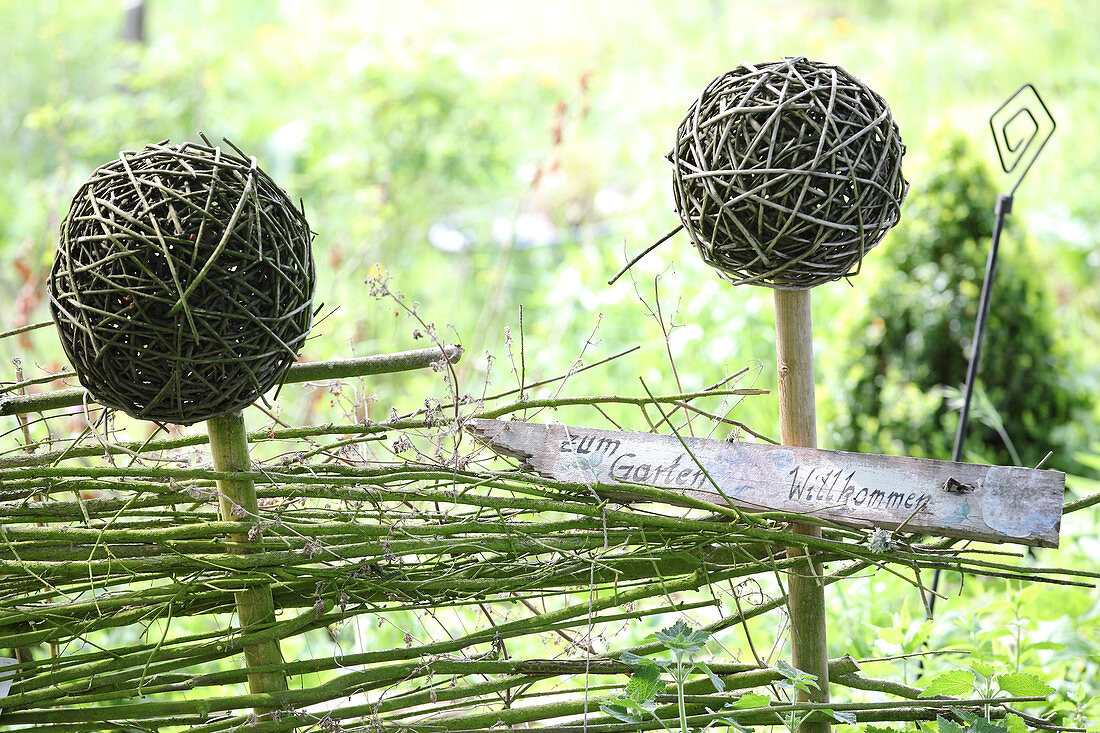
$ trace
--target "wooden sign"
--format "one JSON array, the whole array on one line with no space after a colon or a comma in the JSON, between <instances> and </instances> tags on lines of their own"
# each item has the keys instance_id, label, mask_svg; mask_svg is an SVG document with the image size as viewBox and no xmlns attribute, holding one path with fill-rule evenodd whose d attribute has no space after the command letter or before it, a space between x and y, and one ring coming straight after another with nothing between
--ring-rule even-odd
<instances>
[{"instance_id":1,"label":"wooden sign","mask_svg":"<svg viewBox=\"0 0 1100 733\"><path fill-rule=\"evenodd\" d=\"M560 481L595 485L601 494L629 501L646 500L630 488L633 483L675 489L684 495L723 504L723 492L736 507L751 511L776 511L797 513L857 528L878 527L932 535L1057 548L1066 476L1062 472L724 441L684 437L683 445L675 436L480 419L472 420L466 429L499 453L521 459L526 469Z\"/></svg>"}]
</instances>

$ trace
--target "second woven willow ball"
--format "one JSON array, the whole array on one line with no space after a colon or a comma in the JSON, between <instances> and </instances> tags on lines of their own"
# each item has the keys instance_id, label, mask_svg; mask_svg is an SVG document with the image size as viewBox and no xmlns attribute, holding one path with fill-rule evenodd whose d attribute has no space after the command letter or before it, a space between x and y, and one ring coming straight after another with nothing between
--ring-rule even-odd
<instances>
[{"instance_id":1,"label":"second woven willow ball","mask_svg":"<svg viewBox=\"0 0 1100 733\"><path fill-rule=\"evenodd\" d=\"M49 281L50 309L68 357L82 384L96 401L142 419L188 424L247 407L279 381L297 357L311 326L315 272L311 249L313 235L300 208L257 166L255 159L210 145L155 143L138 152L122 152L118 158L96 169L78 191L64 222Z\"/></svg>"},{"instance_id":2,"label":"second woven willow ball","mask_svg":"<svg viewBox=\"0 0 1100 733\"><path fill-rule=\"evenodd\" d=\"M863 256L897 223L908 185L900 170L904 148L897 126L884 99L841 67L792 57L779 62L741 66L713 80L689 108L677 129L677 139L668 159L674 164L674 194L678 215L702 258L734 284L755 283L783 289L802 289L857 273Z\"/></svg>"}]
</instances>

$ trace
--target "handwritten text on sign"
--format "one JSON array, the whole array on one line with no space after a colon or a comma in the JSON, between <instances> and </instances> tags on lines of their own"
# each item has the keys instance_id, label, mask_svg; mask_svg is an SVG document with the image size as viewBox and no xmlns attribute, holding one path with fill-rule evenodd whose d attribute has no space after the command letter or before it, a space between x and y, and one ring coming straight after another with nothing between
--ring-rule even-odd
<instances>
[{"instance_id":1,"label":"handwritten text on sign","mask_svg":"<svg viewBox=\"0 0 1100 733\"><path fill-rule=\"evenodd\" d=\"M740 508L798 513L854 527L874 526L935 535L1043 546L1057 546L1065 476L1060 472L766 445L686 438L687 450L675 436L475 419L468 429L500 453L521 458L528 469L560 481L601 485L608 495L627 500L643 498L630 492L631 483L679 489L684 495L713 502L723 502L722 493Z\"/></svg>"}]
</instances>

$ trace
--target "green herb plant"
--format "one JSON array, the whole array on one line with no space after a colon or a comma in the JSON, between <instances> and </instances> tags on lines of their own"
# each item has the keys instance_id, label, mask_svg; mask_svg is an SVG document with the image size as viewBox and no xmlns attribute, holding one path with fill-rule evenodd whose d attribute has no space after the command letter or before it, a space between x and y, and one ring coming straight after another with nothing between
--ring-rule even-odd
<instances>
[{"instance_id":1,"label":"green herb plant","mask_svg":"<svg viewBox=\"0 0 1100 733\"><path fill-rule=\"evenodd\" d=\"M810 674L796 668L780 659L777 663L777 668L784 679L776 683L779 688L790 690L793 694L801 691L806 692L819 689L816 675ZM856 718L854 714L829 710L805 711L800 715L798 710L792 709L782 714L782 722L789 732L793 733L815 712L832 717L837 723L856 724ZM770 701L765 696L766 704Z\"/></svg>"},{"instance_id":2,"label":"green herb plant","mask_svg":"<svg viewBox=\"0 0 1100 733\"><path fill-rule=\"evenodd\" d=\"M625 651L620 657L621 661L637 666L627 685L624 694L600 704L603 712L623 722L639 723L650 717L658 721L667 732L672 730L656 715L657 705L654 697L666 688L660 678L662 671L668 672L676 688L677 706L681 732L686 733L690 730L688 726L684 686L689 677L694 674L706 674L718 692L725 691L725 684L702 661L696 661L696 656L705 646L711 635L709 631L693 629L682 620L652 635L673 655L671 660L654 660Z\"/></svg>"},{"instance_id":3,"label":"green herb plant","mask_svg":"<svg viewBox=\"0 0 1100 733\"><path fill-rule=\"evenodd\" d=\"M697 661L697 656L712 635L709 631L693 629L681 619L674 624L652 635L671 653L671 659L656 660L625 652L619 657L622 661L636 666L623 694L602 703L600 710L620 721L628 723L641 723L650 718L658 722L664 730L673 733L667 722L657 714L656 695L666 690L661 678L662 671L668 673L674 683L679 723L679 733L692 733L688 724L685 685L692 675L705 675L719 694L726 690L725 683L703 661ZM776 683L778 687L793 691L818 689L817 676L802 671L783 661L778 661L777 669L784 679ZM792 733L814 712L827 714L838 722L855 724L855 715L826 710L810 711L790 710L781 715L783 725ZM766 694L748 693L724 706L721 711L726 712L766 707L773 701ZM730 718L714 716L700 731L704 731L717 723L738 731L747 732L753 730ZM706 708L712 715L716 711Z\"/></svg>"},{"instance_id":4,"label":"green herb plant","mask_svg":"<svg viewBox=\"0 0 1100 733\"><path fill-rule=\"evenodd\" d=\"M1003 672L993 665L978 661L972 661L970 670L951 670L932 677L919 697L924 698L944 695L965 696L975 693L981 698L992 699L1001 695L1012 697L1034 697L1051 695L1056 691L1036 675L1024 672ZM1027 733L1028 727L1020 716L1010 713L995 724L990 718L990 707L987 703L984 716L976 716L961 710L956 712L966 724L966 728L942 717L937 720L937 733Z\"/></svg>"}]
</instances>

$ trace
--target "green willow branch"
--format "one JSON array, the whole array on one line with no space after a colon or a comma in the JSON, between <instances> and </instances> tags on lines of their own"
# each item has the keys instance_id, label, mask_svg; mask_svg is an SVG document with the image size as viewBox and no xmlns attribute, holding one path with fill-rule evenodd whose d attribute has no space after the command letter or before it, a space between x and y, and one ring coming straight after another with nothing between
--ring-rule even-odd
<instances>
[{"instance_id":1,"label":"green willow branch","mask_svg":"<svg viewBox=\"0 0 1100 733\"><path fill-rule=\"evenodd\" d=\"M676 402L710 396L744 396L769 394L767 389L745 388L743 389L719 389L667 395L637 397L615 396L561 397L523 400L499 407L479 412L472 416L476 418L495 419L507 414L526 409L567 407L568 406L590 406L594 404L619 404L641 406L658 403L676 404Z\"/></svg>"},{"instance_id":2,"label":"green willow branch","mask_svg":"<svg viewBox=\"0 0 1100 733\"><path fill-rule=\"evenodd\" d=\"M212 733L248 726L248 709L281 710L284 717L248 728L259 732L323 726L321 717L299 711L322 704L333 722L385 731L474 731L563 718L547 730L631 731L640 729L599 717L596 704L634 671L614 654L546 660L507 657L565 630L592 644L616 627L660 615L724 606L726 586L761 577L762 599L705 627L715 633L776 612L787 603L783 590L767 586L768 578L805 567L804 559L772 556L772 548L799 544L836 565L821 581L829 586L875 566L892 570L939 567L966 574L1082 584L1100 573L1015 566L1010 559L949 549L950 540L874 554L863 530L827 530L821 539L790 534L782 524L803 515L768 512L742 518L733 508L653 487L631 487L635 503L619 501L608 487L566 483L518 472L486 470L481 456L420 453L423 462L324 462L296 450L303 439L334 436L308 445L311 453L400 432L425 443L455 436L466 418L438 421L429 410L378 423L255 430L249 440L290 442L287 453L243 471L214 471L191 464L102 466L103 445L74 444L66 450L0 459L0 649L59 643L66 653L17 664L15 686L3 703L4 723L21 730L112 730L130 718L138 728L177 727ZM521 400L505 406L456 401L484 418L532 408L614 404L682 406L686 399L764 391L711 390L685 395ZM411 632L407 643L369 645L348 654L332 654L324 631L384 621ZM234 593L254 583L269 584L278 618L234 633ZM953 701L846 703L861 721L923 720ZM217 518L217 481L254 481L258 503L237 523ZM158 461L206 442L204 435L110 445L108 451ZM746 690L776 682L777 670L718 661L710 665L731 690ZM310 649L303 659L225 666L216 663L266 641ZM700 677L688 689L695 728L715 719L699 713L728 701ZM288 675L291 689L259 695L235 694L250 674ZM823 715L810 707L780 706L736 713L746 724L773 725L780 713ZM830 676L844 686L866 685L850 657L830 665ZM459 632L449 625L451 612L482 612L489 622ZM244 535L256 552L228 555L226 534ZM456 637L420 632L433 617ZM646 657L665 649L656 642L629 649ZM177 625L205 616L216 629ZM908 699L905 685L886 692ZM561 699L541 698L551 688Z\"/></svg>"},{"instance_id":3,"label":"green willow branch","mask_svg":"<svg viewBox=\"0 0 1100 733\"><path fill-rule=\"evenodd\" d=\"M844 541L795 535L778 528L741 527L734 524L644 514L595 504L579 494L585 488L528 477L509 476L494 480L478 474L414 465L404 469L394 468L359 473L336 471L331 475L306 475L296 470L287 473L251 472L244 474L222 473L199 469L154 468L150 469L88 468L30 468L5 471L12 481L22 477L38 479L78 474L94 479L146 477L173 480L215 479L245 474L260 484L259 495L264 498L293 497L375 502L408 500L409 491L378 488L382 483L397 481L465 481L487 488L516 489L520 481L557 490L565 488L569 493L550 500L546 494L536 499L469 493L458 494L445 490L422 490L417 492L418 499L427 502L460 502L478 507L502 510L558 511L598 518L603 522L707 534L722 530L730 538L773 544L805 544L823 552L920 567L960 570L996 577L1010 577L1081 585L1082 581L1061 579L1052 576L1089 579L1100 577L1097 572L1048 568L1028 568L971 557L925 556L915 551L895 551L876 555L867 548ZM11 514L39 518L56 509L49 505L25 505ZM94 500L86 500L80 510L95 515L101 510ZM653 489L654 500L676 494L668 490ZM165 502L187 501L186 495L163 496ZM74 507L68 512L74 519L78 516ZM704 503L709 509L721 508Z\"/></svg>"},{"instance_id":4,"label":"green willow branch","mask_svg":"<svg viewBox=\"0 0 1100 733\"><path fill-rule=\"evenodd\" d=\"M293 364L281 384L288 384L394 373L425 368L438 363L457 362L463 354L462 346L448 344L442 348L430 348L332 361ZM82 387L33 395L0 397L0 416L39 412L82 405L85 399L95 401Z\"/></svg>"}]
</instances>

